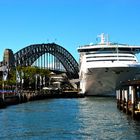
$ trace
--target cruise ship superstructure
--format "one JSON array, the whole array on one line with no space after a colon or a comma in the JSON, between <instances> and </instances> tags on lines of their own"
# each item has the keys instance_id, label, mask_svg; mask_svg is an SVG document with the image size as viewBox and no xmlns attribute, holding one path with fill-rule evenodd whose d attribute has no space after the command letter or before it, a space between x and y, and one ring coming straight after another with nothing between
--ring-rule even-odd
<instances>
[{"instance_id":1,"label":"cruise ship superstructure","mask_svg":"<svg viewBox=\"0 0 140 140\"><path fill-rule=\"evenodd\" d=\"M101 41L99 44L92 44L83 46L78 48L78 52L80 53L80 68L79 72L80 82L80 86L81 92L86 94L89 95L110 95L114 94L115 96L115 88L119 86L121 82L134 79L136 75L140 73L140 64L137 59L136 54L140 53L140 46L132 46L124 44L112 43L111 43L106 39L104 34L103 33L100 35Z\"/></svg>"}]
</instances>

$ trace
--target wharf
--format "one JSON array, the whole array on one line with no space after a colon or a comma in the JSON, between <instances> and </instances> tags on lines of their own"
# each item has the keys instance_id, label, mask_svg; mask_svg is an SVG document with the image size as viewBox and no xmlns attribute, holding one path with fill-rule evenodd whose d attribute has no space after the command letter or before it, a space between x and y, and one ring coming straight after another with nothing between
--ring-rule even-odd
<instances>
[{"instance_id":1,"label":"wharf","mask_svg":"<svg viewBox=\"0 0 140 140\"><path fill-rule=\"evenodd\" d=\"M61 98L81 98L85 97L85 95L78 92L79 91L72 90L62 91L64 92L60 91L57 91L53 90L49 91L45 92L47 91L34 91L26 90L22 90L20 93L7 96L4 97L4 100L1 96L0 101L0 108L5 108L5 107L10 105L14 105L27 102L30 101L41 100L46 99Z\"/></svg>"},{"instance_id":2,"label":"wharf","mask_svg":"<svg viewBox=\"0 0 140 140\"><path fill-rule=\"evenodd\" d=\"M126 113L126 114L130 114L132 117L132 118L140 120L140 80L135 80L131 81L127 81L122 83L120 87L118 87L116 91L117 105L118 109L119 109Z\"/></svg>"}]
</instances>

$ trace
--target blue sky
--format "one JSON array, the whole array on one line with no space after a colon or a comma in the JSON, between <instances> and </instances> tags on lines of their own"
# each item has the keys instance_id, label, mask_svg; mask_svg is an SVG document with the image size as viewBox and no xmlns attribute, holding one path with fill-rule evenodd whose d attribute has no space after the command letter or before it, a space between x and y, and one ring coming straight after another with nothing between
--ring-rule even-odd
<instances>
[{"instance_id":1,"label":"blue sky","mask_svg":"<svg viewBox=\"0 0 140 140\"><path fill-rule=\"evenodd\" d=\"M0 60L2 60L3 54L5 48L9 48L16 52L22 48L32 44L38 43L42 43L55 42L60 45L67 49L75 58L78 61L79 56L77 51L77 47L82 45L89 44L92 42L95 43L97 35L103 32L110 35L110 41L114 42L125 43L133 45L140 45L140 0L0 0L0 54Z\"/></svg>"}]
</instances>

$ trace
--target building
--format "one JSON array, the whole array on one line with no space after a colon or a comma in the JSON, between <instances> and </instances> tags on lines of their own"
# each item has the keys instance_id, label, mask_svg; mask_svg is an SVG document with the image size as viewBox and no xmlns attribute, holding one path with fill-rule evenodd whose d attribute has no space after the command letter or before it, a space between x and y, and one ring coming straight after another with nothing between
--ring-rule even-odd
<instances>
[{"instance_id":1,"label":"building","mask_svg":"<svg viewBox=\"0 0 140 140\"><path fill-rule=\"evenodd\" d=\"M11 49L5 49L3 57L3 64L8 66L9 68L14 66L15 60L13 52Z\"/></svg>"}]
</instances>

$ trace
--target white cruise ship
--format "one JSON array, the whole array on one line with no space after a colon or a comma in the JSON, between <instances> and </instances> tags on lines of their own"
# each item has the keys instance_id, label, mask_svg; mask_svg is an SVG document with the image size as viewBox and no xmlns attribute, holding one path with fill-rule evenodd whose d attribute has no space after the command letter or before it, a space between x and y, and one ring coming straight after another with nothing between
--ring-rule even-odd
<instances>
[{"instance_id":1,"label":"white cruise ship","mask_svg":"<svg viewBox=\"0 0 140 140\"><path fill-rule=\"evenodd\" d=\"M103 33L99 36L101 39L101 43L97 44L86 45L78 48L78 52L80 53L80 69L79 67L80 86L81 92L86 94L87 95L115 95L115 90L116 88L121 82L134 79L136 75L140 73L140 64L137 59L136 54L140 53L140 46L132 46L124 44L112 43L108 42L108 38L106 41L105 35Z\"/></svg>"}]
</instances>

